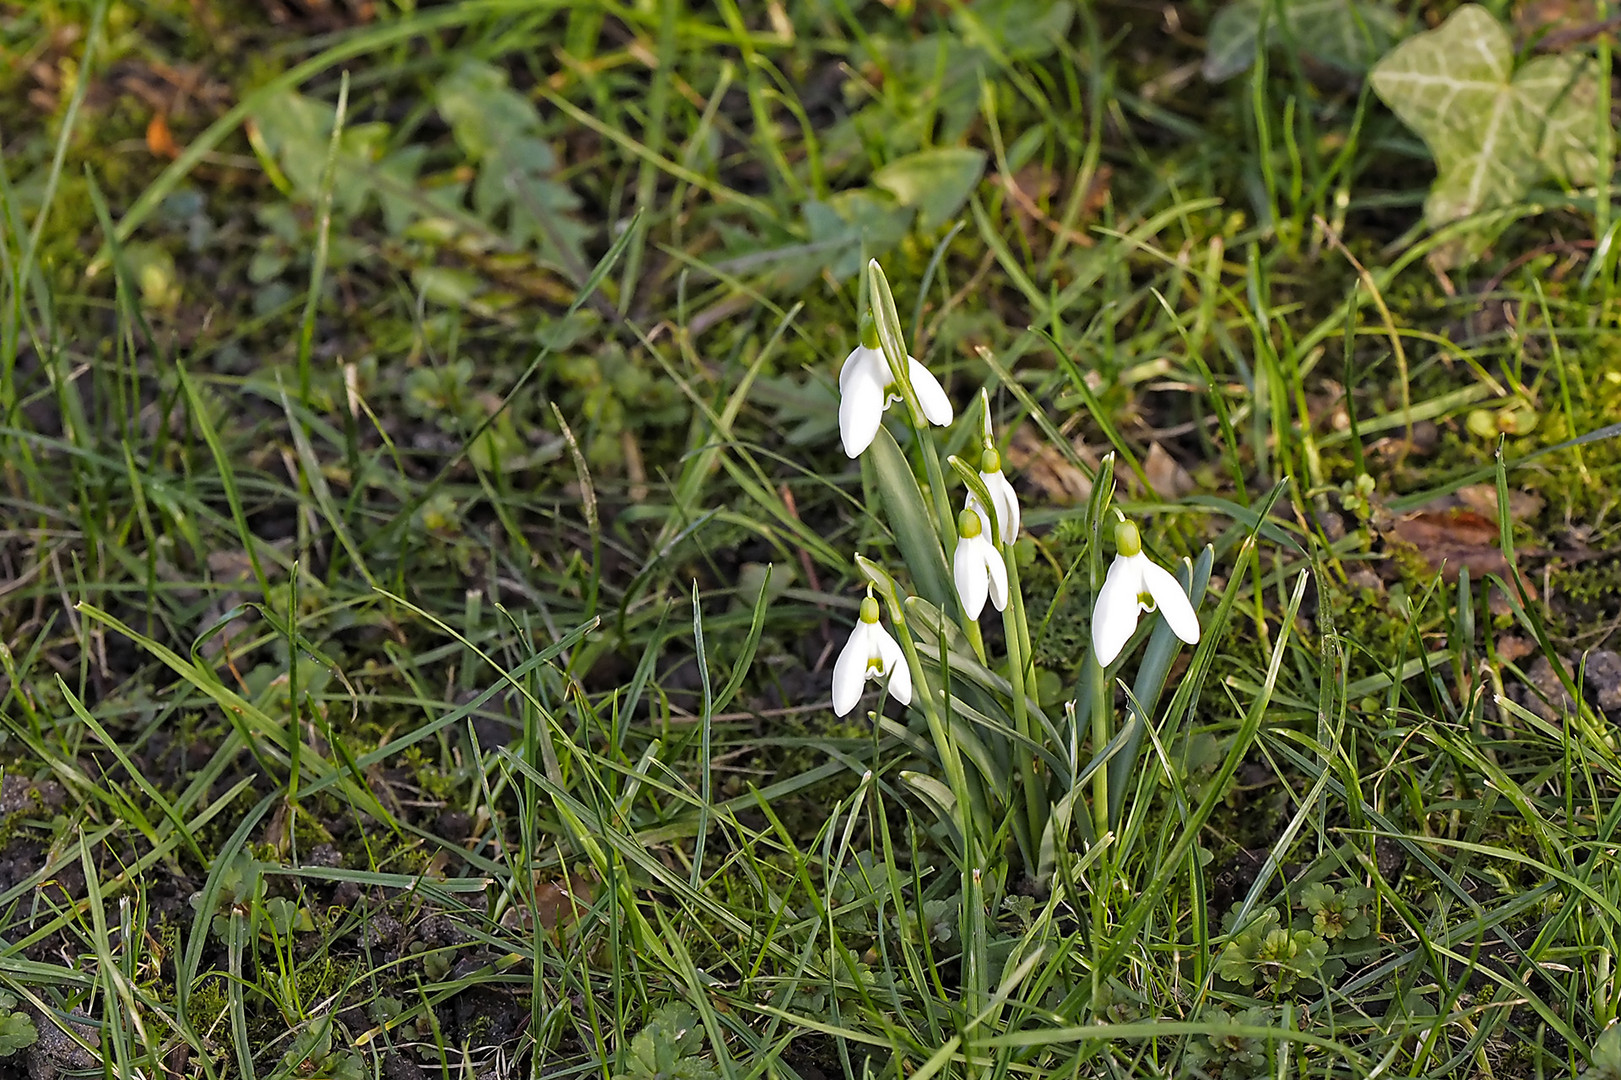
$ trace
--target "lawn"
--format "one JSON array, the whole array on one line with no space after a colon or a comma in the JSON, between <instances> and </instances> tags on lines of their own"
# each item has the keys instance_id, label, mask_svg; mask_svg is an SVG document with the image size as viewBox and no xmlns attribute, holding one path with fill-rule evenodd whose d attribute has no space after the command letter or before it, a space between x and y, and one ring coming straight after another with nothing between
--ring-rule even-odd
<instances>
[{"instance_id":1,"label":"lawn","mask_svg":"<svg viewBox=\"0 0 1621 1080\"><path fill-rule=\"evenodd\" d=\"M432 1078L1424 1077L1621 1079L1621 363L1621 217L1614 212L1612 16L1605 0L1096 0L463 0L0 0L0 1078Z\"/></svg>"}]
</instances>

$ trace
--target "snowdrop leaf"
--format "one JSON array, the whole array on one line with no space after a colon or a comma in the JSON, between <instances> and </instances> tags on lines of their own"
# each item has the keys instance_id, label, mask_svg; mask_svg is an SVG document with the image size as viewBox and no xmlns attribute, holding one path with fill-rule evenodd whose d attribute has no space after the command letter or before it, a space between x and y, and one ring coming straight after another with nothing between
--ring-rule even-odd
<instances>
[{"instance_id":1,"label":"snowdrop leaf","mask_svg":"<svg viewBox=\"0 0 1621 1080\"><path fill-rule=\"evenodd\" d=\"M904 454L886 429L881 427L867 455L873 465L885 517L894 533L897 545L910 573L915 592L938 607L953 610L951 576L922 492Z\"/></svg>"}]
</instances>

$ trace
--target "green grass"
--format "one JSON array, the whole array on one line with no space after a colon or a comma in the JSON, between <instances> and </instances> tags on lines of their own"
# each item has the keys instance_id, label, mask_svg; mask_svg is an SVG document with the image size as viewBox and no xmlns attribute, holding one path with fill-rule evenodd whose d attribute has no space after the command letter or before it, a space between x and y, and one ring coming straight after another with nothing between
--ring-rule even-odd
<instances>
[{"instance_id":1,"label":"green grass","mask_svg":"<svg viewBox=\"0 0 1621 1080\"><path fill-rule=\"evenodd\" d=\"M1217 7L1041 4L377 4L374 18L270 20L256 3L52 2L0 9L0 1070L218 1078L436 1076L1536 1077L1612 1073L1621 878L1610 870L1621 812L1614 653L1621 614L1621 379L1613 250L1593 190L1537 190L1476 263L1436 269L1461 227L1426 230L1427 152L1373 94L1276 48L1241 79L1207 84L1200 38ZM919 643L954 642L958 700L1009 709L934 737L916 711L834 718L827 687L865 584L857 552L924 592L920 547L894 511L910 445L858 465L838 452L836 367L858 338L868 256L881 259L905 345L946 382L961 419L941 445L967 458L985 385L1028 526L1015 555L1029 628L985 620L986 669L963 666L978 646L909 606ZM1160 675L1132 687L1151 719L1136 750L1105 764L1090 717L1128 705L1089 670L1087 626L1102 567L1100 504L1062 482L1108 478L1159 558L1212 552L1197 651L1159 635ZM996 770L1077 791L1046 858ZM936 805L972 788L990 826L979 833ZM166 108L178 159L146 148L154 100ZM1121 804L1098 845L1092 791ZM203 80L179 102L166 71ZM1457 5L1412 13L1410 32Z\"/></svg>"}]
</instances>

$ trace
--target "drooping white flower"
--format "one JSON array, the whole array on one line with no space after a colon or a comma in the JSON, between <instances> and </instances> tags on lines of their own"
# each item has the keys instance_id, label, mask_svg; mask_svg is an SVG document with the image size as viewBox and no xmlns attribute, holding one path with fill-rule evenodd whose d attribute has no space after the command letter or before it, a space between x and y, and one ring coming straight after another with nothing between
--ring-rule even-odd
<instances>
[{"instance_id":1,"label":"drooping white flower","mask_svg":"<svg viewBox=\"0 0 1621 1080\"><path fill-rule=\"evenodd\" d=\"M1115 530L1117 553L1097 597L1092 620L1092 638L1094 651L1100 665L1106 667L1116 658L1134 633L1140 611L1158 610L1180 639L1189 644L1198 644L1200 633L1198 618L1182 586L1170 572L1152 562L1143 551L1138 529L1130 521L1120 521Z\"/></svg>"},{"instance_id":2,"label":"drooping white flower","mask_svg":"<svg viewBox=\"0 0 1621 1080\"><path fill-rule=\"evenodd\" d=\"M855 708L867 680L887 681L888 693L902 704L909 704L912 693L912 681L908 665L897 642L879 623L880 610L878 601L870 595L862 601L859 620L834 665L832 684L832 700L836 715L842 717Z\"/></svg>"},{"instance_id":3,"label":"drooping white flower","mask_svg":"<svg viewBox=\"0 0 1621 1080\"><path fill-rule=\"evenodd\" d=\"M1000 469L1000 455L991 447L982 452L979 476L986 486L994 507L997 527L996 532L1005 546L1017 542L1020 525L1020 509L1016 493ZM987 533L992 531L990 518L975 493L969 493L967 506L979 516Z\"/></svg>"},{"instance_id":4,"label":"drooping white flower","mask_svg":"<svg viewBox=\"0 0 1621 1080\"><path fill-rule=\"evenodd\" d=\"M884 356L873 333L872 340L861 343L849 354L841 369L839 380L840 395L839 426L843 447L848 457L855 459L870 446L877 433L883 412L891 403L902 400ZM948 426L954 418L954 410L940 382L918 360L908 357L908 375L925 418L936 426Z\"/></svg>"},{"instance_id":5,"label":"drooping white flower","mask_svg":"<svg viewBox=\"0 0 1621 1080\"><path fill-rule=\"evenodd\" d=\"M971 507L963 511L958 520L959 537L953 554L953 574L958 596L969 619L977 619L982 612L987 596L998 611L1005 610L1008 598L1007 571L1001 555L991 541L980 513Z\"/></svg>"},{"instance_id":6,"label":"drooping white flower","mask_svg":"<svg viewBox=\"0 0 1621 1080\"><path fill-rule=\"evenodd\" d=\"M997 528L993 529L990 516L976 494L969 492L967 506L978 515L986 532L998 535L1004 547L1017 541L1020 525L1020 509L1016 492L1001 471L1001 458L995 447L987 392L982 388L983 449L980 460L979 478L986 486L995 514Z\"/></svg>"}]
</instances>

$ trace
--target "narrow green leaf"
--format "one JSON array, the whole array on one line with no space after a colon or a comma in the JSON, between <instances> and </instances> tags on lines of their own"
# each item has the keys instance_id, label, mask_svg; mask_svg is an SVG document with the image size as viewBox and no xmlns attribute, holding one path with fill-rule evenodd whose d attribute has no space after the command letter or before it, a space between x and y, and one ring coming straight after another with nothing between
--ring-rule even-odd
<instances>
[{"instance_id":1,"label":"narrow green leaf","mask_svg":"<svg viewBox=\"0 0 1621 1080\"><path fill-rule=\"evenodd\" d=\"M881 427L869 452L886 518L911 577L913 590L937 607L955 612L956 602L948 566L922 491L900 448L888 431Z\"/></svg>"}]
</instances>

